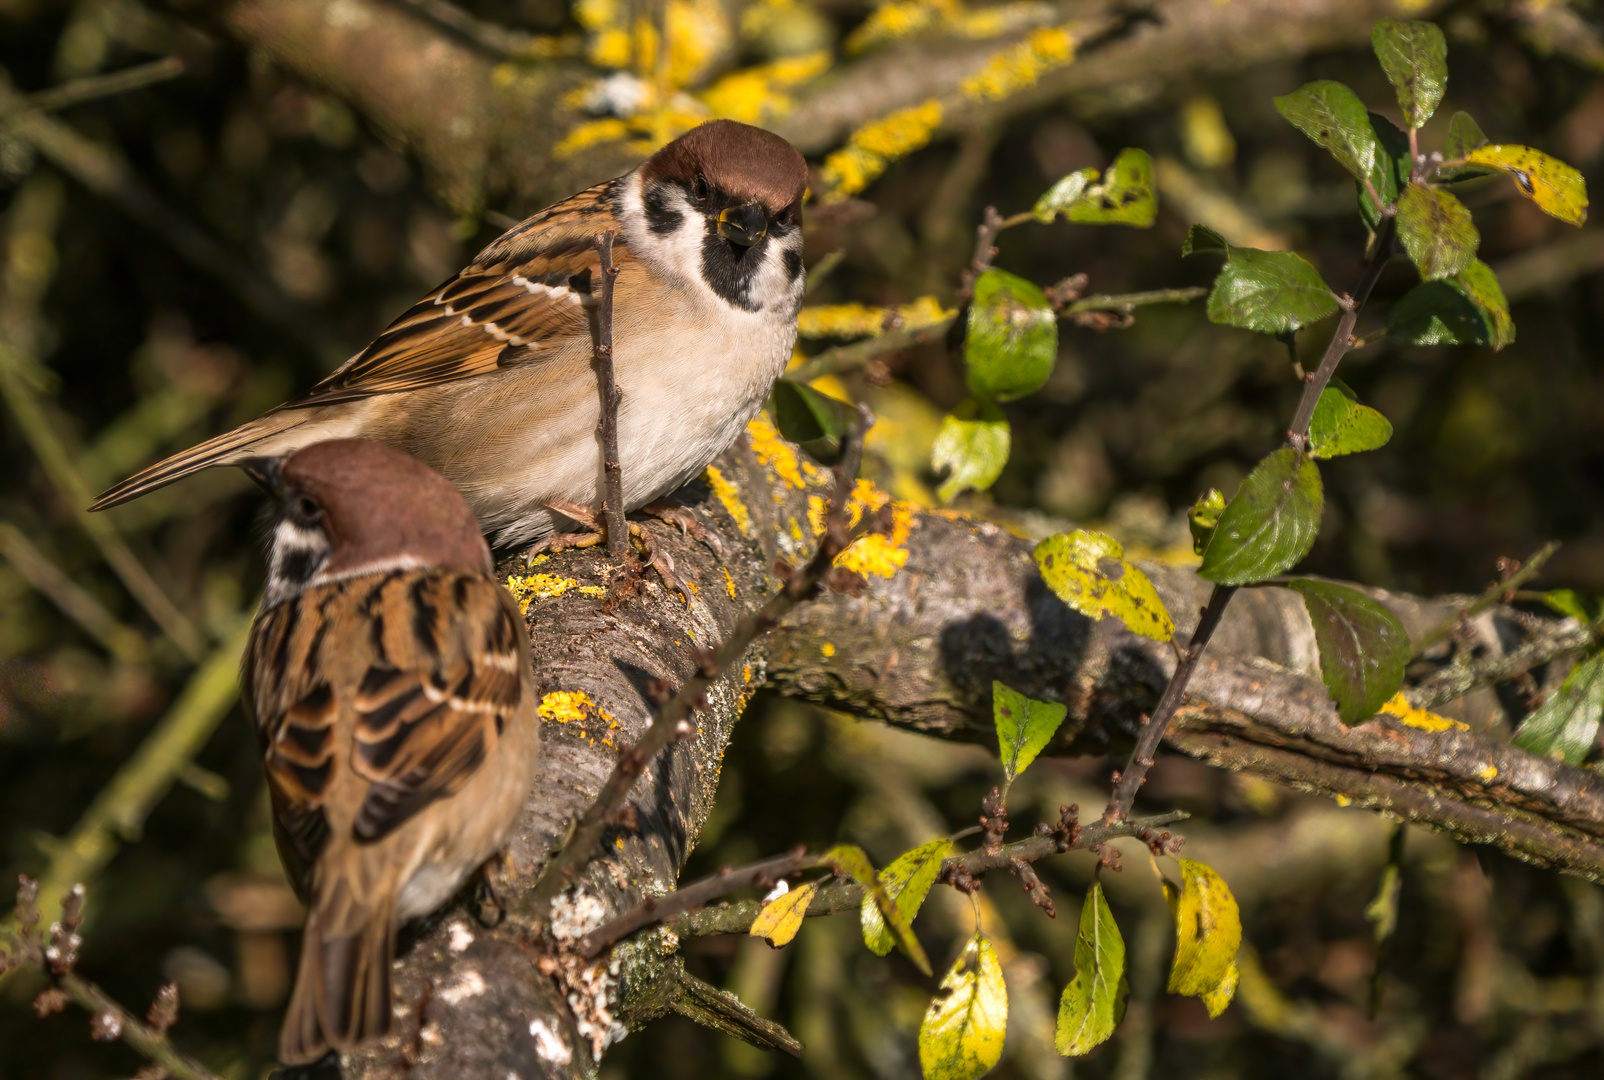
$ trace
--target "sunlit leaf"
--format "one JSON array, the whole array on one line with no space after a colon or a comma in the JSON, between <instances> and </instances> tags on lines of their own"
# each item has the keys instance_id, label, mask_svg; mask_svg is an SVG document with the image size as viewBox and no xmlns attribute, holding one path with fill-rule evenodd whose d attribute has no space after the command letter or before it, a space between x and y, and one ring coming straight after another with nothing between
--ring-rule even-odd
<instances>
[{"instance_id":1,"label":"sunlit leaf","mask_svg":"<svg viewBox=\"0 0 1604 1080\"><path fill-rule=\"evenodd\" d=\"M1207 301L1207 315L1211 321L1268 334L1286 334L1336 313L1339 306L1329 287L1310 263L1296 253L1231 247L1225 264L1216 279Z\"/></svg>"},{"instance_id":2,"label":"sunlit leaf","mask_svg":"<svg viewBox=\"0 0 1604 1080\"><path fill-rule=\"evenodd\" d=\"M1586 220L1588 203L1584 179L1578 170L1566 163L1527 146L1515 145L1485 145L1470 151L1463 156L1468 164L1483 165L1504 171L1513 179L1518 190L1547 214L1579 227Z\"/></svg>"},{"instance_id":3,"label":"sunlit leaf","mask_svg":"<svg viewBox=\"0 0 1604 1080\"><path fill-rule=\"evenodd\" d=\"M1402 685L1404 669L1411 653L1407 631L1391 611L1366 595L1348 586L1307 578L1297 578L1283 583L1303 598L1316 637L1322 677L1345 724L1359 724L1373 717Z\"/></svg>"},{"instance_id":4,"label":"sunlit leaf","mask_svg":"<svg viewBox=\"0 0 1604 1080\"><path fill-rule=\"evenodd\" d=\"M1356 178L1365 178L1374 166L1376 143L1365 106L1351 89L1339 82L1324 80L1307 84L1298 90L1273 99L1277 110L1291 123L1316 143L1330 152L1340 165Z\"/></svg>"},{"instance_id":5,"label":"sunlit leaf","mask_svg":"<svg viewBox=\"0 0 1604 1080\"><path fill-rule=\"evenodd\" d=\"M994 483L1007 463L1010 447L1010 428L1007 420L996 405L970 398L944 418L932 448L931 467L937 473L947 470L947 476L938 489L938 497L944 502L949 502L965 489L985 490Z\"/></svg>"},{"instance_id":6,"label":"sunlit leaf","mask_svg":"<svg viewBox=\"0 0 1604 1080\"><path fill-rule=\"evenodd\" d=\"M1044 539L1033 552L1044 581L1063 602L1083 614L1099 619L1112 614L1134 632L1161 642L1173 637L1173 623L1163 603L1145 573L1124 558L1122 546L1110 536L1087 530L1077 530Z\"/></svg>"},{"instance_id":7,"label":"sunlit leaf","mask_svg":"<svg viewBox=\"0 0 1604 1080\"><path fill-rule=\"evenodd\" d=\"M1269 454L1253 469L1223 512L1203 556L1199 575L1216 583L1237 585L1266 580L1284 571L1305 557L1318 532L1323 506L1323 492L1319 472L1311 459L1288 447Z\"/></svg>"},{"instance_id":8,"label":"sunlit leaf","mask_svg":"<svg viewBox=\"0 0 1604 1080\"><path fill-rule=\"evenodd\" d=\"M883 926L898 946L920 971L928 975L931 969L927 956L911 929L911 918L895 904L863 849L854 845L836 845L821 855L820 861L842 875L848 876L861 885L880 911Z\"/></svg>"},{"instance_id":9,"label":"sunlit leaf","mask_svg":"<svg viewBox=\"0 0 1604 1080\"><path fill-rule=\"evenodd\" d=\"M1148 228L1156 218L1157 206L1151 159L1147 152L1136 148L1123 149L1104 174L1100 183L1091 183L1078 199L1069 204L1063 213L1069 221L1084 224L1119 224Z\"/></svg>"},{"instance_id":10,"label":"sunlit leaf","mask_svg":"<svg viewBox=\"0 0 1604 1080\"><path fill-rule=\"evenodd\" d=\"M1007 992L996 951L988 940L977 933L947 973L921 1024L919 1035L919 1056L924 1080L975 1080L996 1066L1002 1054L1007 1020Z\"/></svg>"},{"instance_id":11,"label":"sunlit leaf","mask_svg":"<svg viewBox=\"0 0 1604 1080\"><path fill-rule=\"evenodd\" d=\"M1220 993L1222 986L1229 978L1242 938L1239 908L1228 886L1211 867L1192 860L1178 859L1183 881L1179 894L1166 880L1165 891L1174 919L1177 937L1176 950L1168 982L1168 992L1197 997ZM1223 994L1228 1002L1229 990Z\"/></svg>"},{"instance_id":12,"label":"sunlit leaf","mask_svg":"<svg viewBox=\"0 0 1604 1080\"><path fill-rule=\"evenodd\" d=\"M1396 222L1399 238L1424 280L1438 280L1454 276L1464 270L1474 258L1480 239L1468 209L1457 197L1446 191L1415 183L1407 184L1398 201Z\"/></svg>"},{"instance_id":13,"label":"sunlit leaf","mask_svg":"<svg viewBox=\"0 0 1604 1080\"><path fill-rule=\"evenodd\" d=\"M1066 1056L1083 1055L1109 1038L1123 1016L1127 994L1124 942L1099 883L1094 881L1087 893L1081 912L1074 957L1076 974L1061 996L1055 1032L1055 1045L1059 1054Z\"/></svg>"},{"instance_id":14,"label":"sunlit leaf","mask_svg":"<svg viewBox=\"0 0 1604 1080\"><path fill-rule=\"evenodd\" d=\"M1000 402L1024 396L1039 388L1051 373L1057 353L1057 317L1041 288L1015 275L993 268L984 272L975 282L973 300L969 311L964 350L967 383L974 394L983 399Z\"/></svg>"},{"instance_id":15,"label":"sunlit leaf","mask_svg":"<svg viewBox=\"0 0 1604 1080\"><path fill-rule=\"evenodd\" d=\"M1482 261L1473 259L1461 273L1445 281L1422 283L1393 305L1387 316L1387 333L1397 340L1420 345L1445 344L1488 344L1497 351L1514 341L1515 329L1506 298L1492 270Z\"/></svg>"},{"instance_id":16,"label":"sunlit leaf","mask_svg":"<svg viewBox=\"0 0 1604 1080\"><path fill-rule=\"evenodd\" d=\"M750 936L765 938L775 947L783 947L793 939L803 923L807 909L816 891L816 883L807 883L791 889L764 905L750 928Z\"/></svg>"},{"instance_id":17,"label":"sunlit leaf","mask_svg":"<svg viewBox=\"0 0 1604 1080\"><path fill-rule=\"evenodd\" d=\"M1396 91L1400 107L1409 126L1418 129L1433 115L1444 94L1448 76L1446 61L1446 43L1441 30L1430 22L1381 19L1372 30L1372 42L1377 58Z\"/></svg>"},{"instance_id":18,"label":"sunlit leaf","mask_svg":"<svg viewBox=\"0 0 1604 1080\"><path fill-rule=\"evenodd\" d=\"M1460 158L1472 151L1487 145L1489 141L1475 120L1467 112L1458 111L1451 117L1447 135L1442 152L1445 158L1450 160Z\"/></svg>"},{"instance_id":19,"label":"sunlit leaf","mask_svg":"<svg viewBox=\"0 0 1604 1080\"><path fill-rule=\"evenodd\" d=\"M1522 722L1513 739L1515 744L1533 753L1557 759L1572 765L1580 765L1594 745L1604 710L1604 654L1597 654L1578 664L1558 689Z\"/></svg>"},{"instance_id":20,"label":"sunlit leaf","mask_svg":"<svg viewBox=\"0 0 1604 1080\"><path fill-rule=\"evenodd\" d=\"M1352 391L1340 382L1333 381L1321 394L1312 417L1309 431L1310 455L1316 458L1329 458L1377 449L1389 442L1393 426L1380 412L1358 402Z\"/></svg>"},{"instance_id":21,"label":"sunlit leaf","mask_svg":"<svg viewBox=\"0 0 1604 1080\"><path fill-rule=\"evenodd\" d=\"M1020 694L998 681L992 683L994 702L994 720L999 746L999 756L1009 785L1040 753L1050 741L1067 714L1067 707L1060 703L1037 701Z\"/></svg>"},{"instance_id":22,"label":"sunlit leaf","mask_svg":"<svg viewBox=\"0 0 1604 1080\"><path fill-rule=\"evenodd\" d=\"M1233 962L1220 982L1212 989L1199 997L1211 1018L1217 1018L1228 1006L1233 998L1238 985L1240 974L1238 966Z\"/></svg>"},{"instance_id":23,"label":"sunlit leaf","mask_svg":"<svg viewBox=\"0 0 1604 1080\"><path fill-rule=\"evenodd\" d=\"M1080 199L1090 184L1098 178L1100 172L1094 168L1083 168L1066 175L1041 196L1032 207L1032 214L1043 223L1050 223L1061 213Z\"/></svg>"},{"instance_id":24,"label":"sunlit leaf","mask_svg":"<svg viewBox=\"0 0 1604 1080\"><path fill-rule=\"evenodd\" d=\"M1574 618L1583 623L1591 623L1600 616L1600 601L1590 601L1574 589L1551 589L1540 596L1542 602L1552 610L1561 615Z\"/></svg>"},{"instance_id":25,"label":"sunlit leaf","mask_svg":"<svg viewBox=\"0 0 1604 1080\"><path fill-rule=\"evenodd\" d=\"M896 906L910 926L917 915L952 846L950 840L943 838L926 843L903 854L879 871L878 879L887 896ZM877 955L885 956L895 947L896 941L887 927L872 893L866 893L860 909L860 919L865 945Z\"/></svg>"},{"instance_id":26,"label":"sunlit leaf","mask_svg":"<svg viewBox=\"0 0 1604 1080\"><path fill-rule=\"evenodd\" d=\"M1211 488L1196 500L1188 515L1189 530L1192 536L1194 553L1201 556L1208 545L1226 505L1223 494L1217 489Z\"/></svg>"}]
</instances>

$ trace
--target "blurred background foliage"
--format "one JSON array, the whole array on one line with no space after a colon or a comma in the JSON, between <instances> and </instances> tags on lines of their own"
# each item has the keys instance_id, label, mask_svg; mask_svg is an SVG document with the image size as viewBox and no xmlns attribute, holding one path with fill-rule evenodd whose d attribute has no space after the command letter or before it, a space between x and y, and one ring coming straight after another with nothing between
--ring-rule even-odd
<instances>
[{"instance_id":1,"label":"blurred background foliage","mask_svg":"<svg viewBox=\"0 0 1604 1080\"><path fill-rule=\"evenodd\" d=\"M85 525L84 497L157 457L257 414L319 378L530 205L459 217L433 196L416 163L348 107L251 53L136 0L3 0L0 15L0 189L6 202L0 285L0 555L0 867L38 872L174 702L204 718L228 706L227 679L199 687L192 663L238 629L260 585L260 498L233 472L206 473ZM1065 918L1049 922L1004 880L988 890L984 915L1011 982L1006 1077L1594 1077L1604 1074L1604 891L1408 831L1397 932L1380 958L1381 1010L1368 1015L1377 947L1366 914L1393 839L1388 821L1177 760L1163 761L1142 801L1192 811L1187 852L1216 866L1242 901L1247 940L1239 999L1220 1021L1161 991L1169 924L1139 851L1105 881L1132 952L1132 1009L1113 1042L1073 1066L1051 1052L1051 1015L1072 967L1075 909L1091 860L1042 863ZM1236 243L1304 251L1339 289L1357 277L1363 241L1350 181L1275 112L1270 99L1314 78L1341 78L1374 105L1393 97L1366 46L1194 82L1133 73L1130 91L1040 110L918 148L808 227L809 264L841 254L809 303L951 303L984 205L1018 213L1060 176L1138 145L1153 154L1162 210L1150 231L1028 224L1004 233L996 265L1045 285L1081 272L1101 294L1205 284L1213 269L1177 257L1188 225L1206 221ZM1499 183L1470 195L1484 246L1513 304L1519 340L1505 352L1371 344L1346 360L1343 377L1396 426L1389 447L1327 466L1328 512L1309 570L1410 592L1478 591L1496 561L1563 540L1543 581L1604 594L1604 232L1564 228ZM1275 445L1299 392L1284 345L1208 324L1198 304L1143 308L1128 329L1063 328L1055 371L1043 391L1005 407L1014 429L1012 458L995 488L960 504L1034 536L1076 521L1112 532L1137 556L1191 558L1182 510L1209 486L1231 492L1252 462ZM276 869L251 733L232 713L144 820L111 819L126 839L94 862L84 973L139 1012L162 978L179 983L185 1007L174 1037L227 1077L267 1072L300 914ZM997 774L991 756L760 697L729 750L717 807L688 875L806 843L862 842L878 862L969 821ZM855 918L817 919L783 952L743 938L687 942L690 967L788 1025L809 1048L801 1062L763 1054L675 1018L658 1022L614 1048L606 1076L915 1077L914 1033L930 991L908 965L855 948ZM1438 15L1451 41L1448 101L1425 135L1436 146L1452 109L1469 109L1495 141L1524 141L1573 162L1597 187L1604 153L1604 78L1579 58L1604 56L1596 37L1554 54L1504 20L1502 6L1461 3ZM795 0L746 8L740 34L710 45L758 64L872 44L874 34L924 25L931 41L1031 23L1029 8ZM965 397L961 364L937 341L821 385L879 413L869 468L902 497L930 500L929 448L941 415ZM81 1012L35 1020L28 1005L39 985L17 976L0 987L0 1078L128 1077L140 1064L125 1046L91 1043ZM480 0L467 6L479 18L616 67L615 9L596 0ZM1100 798L1108 762L1042 761L1014 790L1015 822ZM938 971L967 930L967 904L941 889L924 930ZM43 135L19 136L18 96L63 88ZM1400 260L1380 281L1376 312L1415 282ZM173 57L116 93L87 80ZM711 60L667 53L669 83ZM584 138L655 138L648 123Z\"/></svg>"}]
</instances>

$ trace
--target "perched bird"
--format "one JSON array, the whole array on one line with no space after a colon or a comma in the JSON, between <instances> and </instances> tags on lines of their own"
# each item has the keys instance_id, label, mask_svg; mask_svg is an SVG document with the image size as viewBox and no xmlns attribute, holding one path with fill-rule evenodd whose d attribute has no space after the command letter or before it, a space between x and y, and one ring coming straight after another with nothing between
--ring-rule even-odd
<instances>
[{"instance_id":1,"label":"perched bird","mask_svg":"<svg viewBox=\"0 0 1604 1080\"><path fill-rule=\"evenodd\" d=\"M285 1063L302 1064L388 1031L391 1018L390 972L398 926L443 905L474 870L499 851L529 788L539 740L524 623L515 602L492 576L491 556L469 507L441 475L396 450L370 440L322 441L283 458L246 464L278 497L265 600L251 631L244 664L245 700L258 728L280 856L308 911L297 976L281 1035L280 1054Z\"/></svg>"},{"instance_id":2,"label":"perched bird","mask_svg":"<svg viewBox=\"0 0 1604 1080\"><path fill-rule=\"evenodd\" d=\"M574 527L552 504L600 507L604 482L592 333L600 291L596 237L615 233L614 353L619 390L618 436L626 512L655 501L700 474L756 414L791 355L803 288L801 205L808 173L801 155L781 137L741 123L713 120L686 133L625 175L576 194L513 227L310 392L230 432L160 462L102 494L92 509L112 507L202 468L282 455L324 439L358 436L391 444L436 469L459 488L497 547L510 547Z\"/></svg>"}]
</instances>

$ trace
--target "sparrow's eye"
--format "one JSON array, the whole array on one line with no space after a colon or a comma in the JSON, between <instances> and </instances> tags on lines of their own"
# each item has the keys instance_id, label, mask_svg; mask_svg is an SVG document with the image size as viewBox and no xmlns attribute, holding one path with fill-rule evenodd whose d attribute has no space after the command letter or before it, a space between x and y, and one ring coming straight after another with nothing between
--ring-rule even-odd
<instances>
[{"instance_id":1,"label":"sparrow's eye","mask_svg":"<svg viewBox=\"0 0 1604 1080\"><path fill-rule=\"evenodd\" d=\"M314 499L305 495L300 495L295 498L295 509L298 517L309 522L315 522L321 517L322 508Z\"/></svg>"},{"instance_id":2,"label":"sparrow's eye","mask_svg":"<svg viewBox=\"0 0 1604 1080\"><path fill-rule=\"evenodd\" d=\"M705 176L698 174L693 183L692 192L695 199L700 202L705 202L709 199L710 191L709 186Z\"/></svg>"}]
</instances>

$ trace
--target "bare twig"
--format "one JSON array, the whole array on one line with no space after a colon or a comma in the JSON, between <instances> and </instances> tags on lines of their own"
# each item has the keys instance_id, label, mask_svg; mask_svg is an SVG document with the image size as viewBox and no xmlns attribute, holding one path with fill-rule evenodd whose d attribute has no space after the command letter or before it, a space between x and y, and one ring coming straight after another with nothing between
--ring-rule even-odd
<instances>
[{"instance_id":1,"label":"bare twig","mask_svg":"<svg viewBox=\"0 0 1604 1080\"><path fill-rule=\"evenodd\" d=\"M602 440L604 477L604 499L602 508L607 534L608 553L613 559L621 558L628 550L618 437L618 408L622 395L615 381L613 346L613 301L614 285L619 272L612 259L614 233L606 232L597 236L594 241L600 260L600 297L594 329L594 357L601 403L600 431Z\"/></svg>"},{"instance_id":2,"label":"bare twig","mask_svg":"<svg viewBox=\"0 0 1604 1080\"><path fill-rule=\"evenodd\" d=\"M0 552L12 565L23 579L48 598L69 618L119 660L133 662L144 659L147 651L143 637L135 630L121 623L93 596L75 582L36 547L20 529L7 522L0 522Z\"/></svg>"},{"instance_id":3,"label":"bare twig","mask_svg":"<svg viewBox=\"0 0 1604 1080\"><path fill-rule=\"evenodd\" d=\"M401 5L409 8L467 42L494 56L518 60L529 60L559 55L563 46L559 39L545 38L482 20L446 0L397 0Z\"/></svg>"},{"instance_id":4,"label":"bare twig","mask_svg":"<svg viewBox=\"0 0 1604 1080\"><path fill-rule=\"evenodd\" d=\"M1430 709L1459 698L1479 686L1494 685L1516 678L1558 657L1585 649L1593 643L1600 627L1566 621L1553 624L1533 638L1503 656L1481 661L1466 658L1465 662L1455 662L1435 673L1408 693L1409 701L1419 708Z\"/></svg>"},{"instance_id":5,"label":"bare twig","mask_svg":"<svg viewBox=\"0 0 1604 1080\"><path fill-rule=\"evenodd\" d=\"M1414 655L1418 656L1450 636L1461 623L1508 601L1509 594L1534 578L1560 546L1557 542L1550 542L1535 552L1522 564L1506 573L1480 596L1455 614L1454 618L1432 628L1422 635L1414 645Z\"/></svg>"},{"instance_id":6,"label":"bare twig","mask_svg":"<svg viewBox=\"0 0 1604 1080\"><path fill-rule=\"evenodd\" d=\"M987 206L976 229L976 244L970 264L963 272L957 294L960 304L967 303L973 296L975 282L990 266L998 251L995 243L998 233L1004 228L1005 222L994 206ZM1018 214L1014 220L1021 220Z\"/></svg>"},{"instance_id":7,"label":"bare twig","mask_svg":"<svg viewBox=\"0 0 1604 1080\"><path fill-rule=\"evenodd\" d=\"M181 57L172 56L113 72L85 77L30 95L26 100L27 107L43 111L55 111L98 99L123 93L173 79L183 74L185 67Z\"/></svg>"},{"instance_id":8,"label":"bare twig","mask_svg":"<svg viewBox=\"0 0 1604 1080\"><path fill-rule=\"evenodd\" d=\"M697 669L671 698L664 687L658 686L661 707L651 725L636 744L620 754L613 771L590 806L581 815L566 846L549 862L532 894L537 910L544 911L595 851L604 832L647 763L670 744L692 733L691 713L705 705L704 694L722 674L741 657L754 641L774 628L795 606L817 595L828 578L838 587L852 587L834 566L834 559L873 524L867 514L856 532L848 529L846 507L862 455L863 435L872 419L861 406L858 421L847 437L844 455L835 468L835 487L819 547L801 570L775 565L785 583L760 609L741 621L716 651L702 653Z\"/></svg>"}]
</instances>

